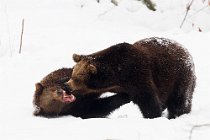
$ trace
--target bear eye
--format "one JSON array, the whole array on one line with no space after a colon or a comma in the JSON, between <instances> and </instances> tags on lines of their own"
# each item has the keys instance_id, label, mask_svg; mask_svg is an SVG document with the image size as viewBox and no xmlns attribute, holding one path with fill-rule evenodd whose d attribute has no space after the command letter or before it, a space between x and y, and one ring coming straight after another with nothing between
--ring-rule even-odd
<instances>
[{"instance_id":1,"label":"bear eye","mask_svg":"<svg viewBox=\"0 0 210 140\"><path fill-rule=\"evenodd\" d=\"M76 78L74 78L72 77L73 82L76 83L80 83L80 80Z\"/></svg>"},{"instance_id":2,"label":"bear eye","mask_svg":"<svg viewBox=\"0 0 210 140\"><path fill-rule=\"evenodd\" d=\"M72 80L76 83L79 83L79 80L77 79Z\"/></svg>"},{"instance_id":3,"label":"bear eye","mask_svg":"<svg viewBox=\"0 0 210 140\"><path fill-rule=\"evenodd\" d=\"M56 92L59 96L60 95L63 93L63 90L61 89L57 89Z\"/></svg>"}]
</instances>

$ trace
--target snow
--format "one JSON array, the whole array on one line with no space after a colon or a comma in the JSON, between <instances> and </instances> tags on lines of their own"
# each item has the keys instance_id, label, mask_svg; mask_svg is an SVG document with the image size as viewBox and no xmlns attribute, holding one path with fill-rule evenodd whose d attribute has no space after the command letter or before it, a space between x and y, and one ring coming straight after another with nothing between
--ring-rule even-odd
<instances>
[{"instance_id":1,"label":"snow","mask_svg":"<svg viewBox=\"0 0 210 140\"><path fill-rule=\"evenodd\" d=\"M0 139L8 140L49 139L67 139L78 140L82 139L91 140L149 140L153 139L172 140L188 140L190 137L190 133L194 125L210 124L210 93L210 89L209 85L210 81L209 73L210 69L209 57L210 51L209 45L210 33L210 10L207 0L203 3L202 0L195 0L190 11L187 19L182 29L178 29L184 16L186 5L190 1L186 0L153 0L157 5L157 12L150 11L141 3L134 0L119 0L119 6L115 6L108 0L101 0L100 4L92 0L17 0L0 0L0 83L1 87L0 98ZM165 117L167 113L165 111L163 117L152 119L144 119L141 114L137 106L132 103L127 104L121 107L106 118L81 119L70 116L50 119L39 117L34 117L32 113L34 109L32 103L33 96L35 88L35 83L41 80L44 76L53 71L62 67L72 67L74 64L72 57L72 53L84 54L88 54L108 47L117 43L126 42L133 43L141 39L155 36L169 38L174 40L185 46L191 54L195 63L195 67L197 79L197 83L193 99L193 105L191 113L179 117L175 119L169 120ZM210 136L210 127L208 126L194 128L190 139L194 140L200 139L207 140ZM23 44L22 53L18 54L20 38L22 17L25 19L25 25L23 37ZM206 6L205 10L197 11ZM199 27L204 32L198 32Z\"/></svg>"}]
</instances>

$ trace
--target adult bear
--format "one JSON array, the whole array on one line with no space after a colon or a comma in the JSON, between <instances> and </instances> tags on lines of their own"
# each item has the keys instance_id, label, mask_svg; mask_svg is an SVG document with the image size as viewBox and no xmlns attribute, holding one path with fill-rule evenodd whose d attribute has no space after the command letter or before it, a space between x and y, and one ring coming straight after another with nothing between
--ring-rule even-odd
<instances>
[{"instance_id":1,"label":"adult bear","mask_svg":"<svg viewBox=\"0 0 210 140\"><path fill-rule=\"evenodd\" d=\"M128 96L126 95L119 95L119 94L104 98L99 98L100 94L96 95L94 95L90 94L80 98L76 98L71 94L67 90L65 87L64 83L68 81L71 77L72 69L70 68L63 68L52 72L43 78L40 82L36 84L36 88L33 101L35 108L34 115L38 116L51 117L56 117L64 115L72 115L76 117L86 118L105 117L111 112L122 105L127 103L130 101Z\"/></svg>"},{"instance_id":2,"label":"adult bear","mask_svg":"<svg viewBox=\"0 0 210 140\"><path fill-rule=\"evenodd\" d=\"M112 46L104 50L88 55L73 55L73 59L77 63L74 67L72 74L72 78L66 83L76 97L78 95L96 94L109 91L121 94L128 94L133 102L138 105L142 113L145 118L151 118L160 117L164 109L167 108L168 112L168 118L174 118L183 114L191 111L192 96L195 86L195 81L194 66L192 58L186 49L184 49L178 42L163 38L148 38L139 41L133 44L123 43Z\"/></svg>"}]
</instances>

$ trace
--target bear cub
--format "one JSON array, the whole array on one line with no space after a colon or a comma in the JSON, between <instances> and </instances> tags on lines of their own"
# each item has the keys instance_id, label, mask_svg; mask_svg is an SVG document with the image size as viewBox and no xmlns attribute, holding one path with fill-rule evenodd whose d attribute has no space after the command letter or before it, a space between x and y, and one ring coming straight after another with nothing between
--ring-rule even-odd
<instances>
[{"instance_id":1,"label":"bear cub","mask_svg":"<svg viewBox=\"0 0 210 140\"><path fill-rule=\"evenodd\" d=\"M191 56L187 50L180 44L174 41L167 39L154 37L141 40L133 44L123 43L112 46L104 50L88 55L80 55L74 54L73 58L76 63L71 74L72 76L70 80L66 83L71 90L74 96L98 95L104 92L114 92L118 94L127 94L134 103L138 105L142 113L145 118L151 118L160 117L163 110L167 108L169 114L168 118L174 118L183 114L188 113L191 111L192 96L194 91L196 78L194 71L194 64Z\"/></svg>"},{"instance_id":2,"label":"bear cub","mask_svg":"<svg viewBox=\"0 0 210 140\"><path fill-rule=\"evenodd\" d=\"M36 88L34 96L33 103L35 107L34 115L37 116L52 117L56 117L66 115L72 115L76 117L87 118L101 117L105 117L111 113L113 111L122 105L127 103L130 101L127 95L115 95L105 98L99 98L100 94L96 95L87 95L83 97L80 97L76 98L73 94L69 93L72 91L66 89L65 84L71 77L72 69L70 68L63 68L52 72L43 78L44 79L40 82L36 84Z\"/></svg>"}]
</instances>

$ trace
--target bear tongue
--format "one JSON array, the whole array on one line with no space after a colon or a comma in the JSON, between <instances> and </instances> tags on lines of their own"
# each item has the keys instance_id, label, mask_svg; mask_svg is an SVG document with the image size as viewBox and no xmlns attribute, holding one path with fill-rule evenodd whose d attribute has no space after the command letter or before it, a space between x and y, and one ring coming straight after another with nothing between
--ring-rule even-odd
<instances>
[{"instance_id":1,"label":"bear tongue","mask_svg":"<svg viewBox=\"0 0 210 140\"><path fill-rule=\"evenodd\" d=\"M64 90L63 92L63 102L66 103L70 103L75 101L76 99L76 97L75 96L71 94L72 95L68 95Z\"/></svg>"}]
</instances>

